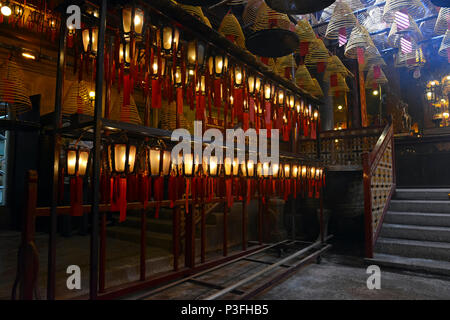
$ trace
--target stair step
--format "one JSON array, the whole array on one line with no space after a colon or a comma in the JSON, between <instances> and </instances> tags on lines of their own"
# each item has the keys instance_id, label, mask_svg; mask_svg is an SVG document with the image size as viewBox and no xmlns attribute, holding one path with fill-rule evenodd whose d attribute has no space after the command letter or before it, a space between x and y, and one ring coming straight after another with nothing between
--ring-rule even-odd
<instances>
[{"instance_id":1,"label":"stair step","mask_svg":"<svg viewBox=\"0 0 450 320\"><path fill-rule=\"evenodd\" d=\"M383 266L403 269L412 271L423 272L441 275L450 276L450 262L446 261L438 260L415 258L412 258L397 256L386 254L375 254L373 259L366 259L367 263Z\"/></svg>"},{"instance_id":2,"label":"stair step","mask_svg":"<svg viewBox=\"0 0 450 320\"><path fill-rule=\"evenodd\" d=\"M388 211L384 219L384 223L414 225L435 226L450 227L450 214L436 213L431 213L409 212L400 212Z\"/></svg>"},{"instance_id":3,"label":"stair step","mask_svg":"<svg viewBox=\"0 0 450 320\"><path fill-rule=\"evenodd\" d=\"M391 200L389 208L389 211L406 212L419 212L440 213L446 213L450 212L450 200Z\"/></svg>"},{"instance_id":4,"label":"stair step","mask_svg":"<svg viewBox=\"0 0 450 320\"><path fill-rule=\"evenodd\" d=\"M375 248L375 253L379 253L395 255L406 257L430 259L450 261L450 243L443 242L425 241L390 238L386 238L380 237L377 241Z\"/></svg>"},{"instance_id":5,"label":"stair step","mask_svg":"<svg viewBox=\"0 0 450 320\"><path fill-rule=\"evenodd\" d=\"M163 219L161 218L157 219L151 218L147 218L147 230L154 232L172 234L172 220ZM123 226L133 228L140 230L141 226L141 218L139 217L128 217L127 215L127 219L120 225Z\"/></svg>"},{"instance_id":6,"label":"stair step","mask_svg":"<svg viewBox=\"0 0 450 320\"><path fill-rule=\"evenodd\" d=\"M448 227L424 226L397 224L384 223L381 231L380 236L386 238L396 238L400 239L421 240L429 241L448 242L450 243L450 228Z\"/></svg>"},{"instance_id":7,"label":"stair step","mask_svg":"<svg viewBox=\"0 0 450 320\"><path fill-rule=\"evenodd\" d=\"M449 200L450 189L396 189L394 199L399 200Z\"/></svg>"}]
</instances>

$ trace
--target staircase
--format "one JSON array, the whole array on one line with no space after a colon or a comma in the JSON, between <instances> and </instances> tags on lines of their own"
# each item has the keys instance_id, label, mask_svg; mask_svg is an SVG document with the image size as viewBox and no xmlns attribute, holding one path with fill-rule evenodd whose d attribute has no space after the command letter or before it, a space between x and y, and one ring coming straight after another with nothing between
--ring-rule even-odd
<instances>
[{"instance_id":1,"label":"staircase","mask_svg":"<svg viewBox=\"0 0 450 320\"><path fill-rule=\"evenodd\" d=\"M393 198L390 202L388 211L386 212L380 234L376 242L373 259L368 259L369 263L410 270L450 276L450 201L449 197L450 189L397 189Z\"/></svg>"}]
</instances>

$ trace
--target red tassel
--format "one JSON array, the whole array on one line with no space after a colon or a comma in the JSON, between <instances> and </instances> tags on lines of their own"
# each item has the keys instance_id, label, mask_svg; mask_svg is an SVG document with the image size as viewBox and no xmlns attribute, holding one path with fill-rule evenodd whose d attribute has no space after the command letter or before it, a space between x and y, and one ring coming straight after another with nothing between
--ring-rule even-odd
<instances>
[{"instance_id":1,"label":"red tassel","mask_svg":"<svg viewBox=\"0 0 450 320\"><path fill-rule=\"evenodd\" d=\"M309 42L300 42L300 46L299 50L300 56L304 57L305 56L308 54L309 50Z\"/></svg>"},{"instance_id":2,"label":"red tassel","mask_svg":"<svg viewBox=\"0 0 450 320\"><path fill-rule=\"evenodd\" d=\"M381 74L381 71L380 66L376 65L373 68L373 75L375 80L379 78L380 78Z\"/></svg>"},{"instance_id":3,"label":"red tassel","mask_svg":"<svg viewBox=\"0 0 450 320\"><path fill-rule=\"evenodd\" d=\"M189 192L190 182L190 178L187 178L186 180L186 184L185 201L185 209L187 215L189 212Z\"/></svg>"},{"instance_id":4,"label":"red tassel","mask_svg":"<svg viewBox=\"0 0 450 320\"><path fill-rule=\"evenodd\" d=\"M177 192L176 191L176 177L172 176L169 177L168 188L170 204L170 208L173 208L175 204Z\"/></svg>"},{"instance_id":5,"label":"red tassel","mask_svg":"<svg viewBox=\"0 0 450 320\"><path fill-rule=\"evenodd\" d=\"M318 62L317 65L317 72L319 73L323 73L325 70L325 62Z\"/></svg>"},{"instance_id":6,"label":"red tassel","mask_svg":"<svg viewBox=\"0 0 450 320\"><path fill-rule=\"evenodd\" d=\"M157 80L153 79L152 82L152 108L159 109L161 109L161 80Z\"/></svg>"},{"instance_id":7,"label":"red tassel","mask_svg":"<svg viewBox=\"0 0 450 320\"><path fill-rule=\"evenodd\" d=\"M70 180L70 215L73 216L83 216L83 209L82 205L83 199L83 181L82 177L77 176L75 177L71 177Z\"/></svg>"},{"instance_id":8,"label":"red tassel","mask_svg":"<svg viewBox=\"0 0 450 320\"><path fill-rule=\"evenodd\" d=\"M139 201L142 202L144 211L147 207L149 198L149 177L145 175L141 174L140 176L139 174Z\"/></svg>"},{"instance_id":9,"label":"red tassel","mask_svg":"<svg viewBox=\"0 0 450 320\"><path fill-rule=\"evenodd\" d=\"M176 95L177 93L177 114L183 114L183 89L181 88L177 88Z\"/></svg>"},{"instance_id":10,"label":"red tassel","mask_svg":"<svg viewBox=\"0 0 450 320\"><path fill-rule=\"evenodd\" d=\"M234 181L230 178L226 178L228 179L225 179L226 187L226 192L227 204L229 208L231 208L233 204L232 186L232 181Z\"/></svg>"},{"instance_id":11,"label":"red tassel","mask_svg":"<svg viewBox=\"0 0 450 320\"><path fill-rule=\"evenodd\" d=\"M235 113L235 117L240 121L242 121L242 115L244 106L243 101L244 103L243 96L243 89L241 88L234 88L233 93L234 102L233 103L233 108Z\"/></svg>"},{"instance_id":12,"label":"red tassel","mask_svg":"<svg viewBox=\"0 0 450 320\"><path fill-rule=\"evenodd\" d=\"M337 85L337 74L332 74L330 77L330 86L332 87L336 87Z\"/></svg>"},{"instance_id":13,"label":"red tassel","mask_svg":"<svg viewBox=\"0 0 450 320\"><path fill-rule=\"evenodd\" d=\"M111 211L120 211L120 216L119 221L121 222L125 221L126 217L127 202L126 199L127 183L127 179L122 177L117 176L112 178L111 189Z\"/></svg>"},{"instance_id":14,"label":"red tassel","mask_svg":"<svg viewBox=\"0 0 450 320\"><path fill-rule=\"evenodd\" d=\"M221 108L222 97L221 92L221 79L214 79L214 105L217 109Z\"/></svg>"}]
</instances>

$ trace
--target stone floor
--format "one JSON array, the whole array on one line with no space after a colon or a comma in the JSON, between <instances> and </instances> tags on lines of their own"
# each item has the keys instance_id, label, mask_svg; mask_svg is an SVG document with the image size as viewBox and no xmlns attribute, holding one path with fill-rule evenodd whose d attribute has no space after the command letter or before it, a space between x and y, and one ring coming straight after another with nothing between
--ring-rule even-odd
<instances>
[{"instance_id":1,"label":"stone floor","mask_svg":"<svg viewBox=\"0 0 450 320\"><path fill-rule=\"evenodd\" d=\"M361 263L361 259L330 254L324 257L321 264L312 264L301 269L286 280L263 293L254 299L295 300L352 300L356 299L365 300L405 300L428 299L450 299L450 278L439 277L416 273L402 272L381 268L381 290L368 290L366 283L367 279L366 266Z\"/></svg>"}]
</instances>

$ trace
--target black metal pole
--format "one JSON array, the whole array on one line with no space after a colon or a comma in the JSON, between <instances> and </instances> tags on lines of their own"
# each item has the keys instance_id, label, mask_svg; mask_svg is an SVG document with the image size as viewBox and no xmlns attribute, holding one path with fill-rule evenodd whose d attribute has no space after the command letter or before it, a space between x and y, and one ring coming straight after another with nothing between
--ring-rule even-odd
<instances>
[{"instance_id":1,"label":"black metal pole","mask_svg":"<svg viewBox=\"0 0 450 320\"><path fill-rule=\"evenodd\" d=\"M92 200L92 210L90 254L90 299L96 299L98 292L98 280L99 246L99 203L100 199L99 195L100 177L100 157L102 121L103 91L104 65L105 43L107 0L102 0L100 10L100 23L98 37L98 46L96 82L96 88L94 118L94 134L93 155Z\"/></svg>"},{"instance_id":2,"label":"black metal pole","mask_svg":"<svg viewBox=\"0 0 450 320\"><path fill-rule=\"evenodd\" d=\"M48 259L47 280L47 300L55 300L56 256L56 242L57 220L58 184L60 149L60 139L59 130L61 126L62 102L64 75L65 58L66 38L67 26L65 22L66 20L66 16L64 12L61 20L58 57L57 67L56 82L55 107L53 117L53 131L51 140L53 159L53 170L51 184L50 222L49 231Z\"/></svg>"}]
</instances>

